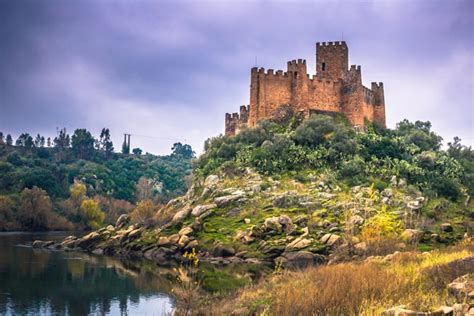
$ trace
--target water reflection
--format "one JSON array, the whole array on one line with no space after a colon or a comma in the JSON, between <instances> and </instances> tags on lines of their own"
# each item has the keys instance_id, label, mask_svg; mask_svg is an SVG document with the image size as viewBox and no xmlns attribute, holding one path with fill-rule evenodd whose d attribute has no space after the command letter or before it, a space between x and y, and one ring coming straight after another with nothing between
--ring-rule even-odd
<instances>
[{"instance_id":1,"label":"water reflection","mask_svg":"<svg viewBox=\"0 0 474 316\"><path fill-rule=\"evenodd\" d=\"M98 256L81 253L68 253L39 250L23 247L17 247L18 244L24 244L36 239L50 240L64 238L65 234L44 234L40 235L26 234L0 234L0 315L85 315L89 314L100 315L164 315L172 311L172 301L168 295L172 286L170 272L165 269L158 269L151 263L138 261L120 260L108 257Z\"/></svg>"}]
</instances>

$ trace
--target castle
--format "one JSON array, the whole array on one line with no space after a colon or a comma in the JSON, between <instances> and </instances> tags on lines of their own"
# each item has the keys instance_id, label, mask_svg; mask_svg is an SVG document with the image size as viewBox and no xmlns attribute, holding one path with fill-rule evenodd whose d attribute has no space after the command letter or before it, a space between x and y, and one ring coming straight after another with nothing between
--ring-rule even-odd
<instances>
[{"instance_id":1,"label":"castle","mask_svg":"<svg viewBox=\"0 0 474 316\"><path fill-rule=\"evenodd\" d=\"M307 72L306 60L299 59L287 62L287 71L268 69L253 67L251 70L250 105L240 107L240 113L225 113L225 135L236 135L242 128L255 126L258 121L275 116L281 107L290 107L295 112L303 113L307 117L314 113L333 115L342 113L356 130L365 130L365 119L385 127L385 108L383 83L372 82L370 90L362 84L361 67L353 65L348 68L348 47L344 41L316 43L316 74L311 77Z\"/></svg>"}]
</instances>

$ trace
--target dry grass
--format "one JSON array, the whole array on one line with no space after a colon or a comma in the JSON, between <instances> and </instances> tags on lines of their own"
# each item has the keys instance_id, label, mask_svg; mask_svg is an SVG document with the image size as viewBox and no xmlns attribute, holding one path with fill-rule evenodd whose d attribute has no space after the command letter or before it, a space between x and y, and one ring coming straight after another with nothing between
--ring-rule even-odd
<instances>
[{"instance_id":1,"label":"dry grass","mask_svg":"<svg viewBox=\"0 0 474 316\"><path fill-rule=\"evenodd\" d=\"M214 305L215 309L208 309L206 314L223 315L234 314L245 315L378 315L387 308L402 304L417 310L429 310L451 302L446 291L446 285L458 276L474 271L472 265L461 260L474 254L473 245L469 244L427 254L412 252L403 253L393 257L391 261L378 260L360 263L345 263L327 266L309 268L303 271L289 272L268 279L257 285L244 289L233 298Z\"/></svg>"}]
</instances>

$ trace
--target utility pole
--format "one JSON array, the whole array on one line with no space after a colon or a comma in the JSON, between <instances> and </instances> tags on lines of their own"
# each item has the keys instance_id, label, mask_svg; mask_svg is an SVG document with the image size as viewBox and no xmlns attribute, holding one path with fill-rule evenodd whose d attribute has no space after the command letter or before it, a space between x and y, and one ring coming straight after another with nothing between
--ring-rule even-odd
<instances>
[{"instance_id":1,"label":"utility pole","mask_svg":"<svg viewBox=\"0 0 474 316\"><path fill-rule=\"evenodd\" d=\"M124 133L124 141L122 147L122 152L125 154L129 154L130 152L130 142L131 134Z\"/></svg>"}]
</instances>

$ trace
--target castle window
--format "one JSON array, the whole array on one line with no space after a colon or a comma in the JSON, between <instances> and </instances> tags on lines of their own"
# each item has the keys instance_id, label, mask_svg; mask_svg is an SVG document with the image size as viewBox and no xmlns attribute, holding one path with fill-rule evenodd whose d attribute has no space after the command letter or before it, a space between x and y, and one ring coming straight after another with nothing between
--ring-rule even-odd
<instances>
[{"instance_id":1,"label":"castle window","mask_svg":"<svg viewBox=\"0 0 474 316\"><path fill-rule=\"evenodd\" d=\"M324 61L322 64L322 71L325 71L326 69L326 64Z\"/></svg>"},{"instance_id":2,"label":"castle window","mask_svg":"<svg viewBox=\"0 0 474 316\"><path fill-rule=\"evenodd\" d=\"M297 78L297 72L294 72L294 78Z\"/></svg>"}]
</instances>

